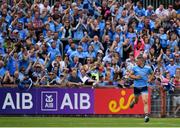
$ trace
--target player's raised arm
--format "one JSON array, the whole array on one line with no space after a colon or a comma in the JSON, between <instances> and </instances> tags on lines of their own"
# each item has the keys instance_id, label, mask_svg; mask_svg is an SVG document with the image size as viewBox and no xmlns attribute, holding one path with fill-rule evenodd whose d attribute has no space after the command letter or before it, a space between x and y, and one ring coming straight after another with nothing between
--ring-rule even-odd
<instances>
[{"instance_id":1,"label":"player's raised arm","mask_svg":"<svg viewBox=\"0 0 180 128\"><path fill-rule=\"evenodd\" d=\"M152 82L154 78L154 72L150 67L150 73L149 77L148 82Z\"/></svg>"}]
</instances>

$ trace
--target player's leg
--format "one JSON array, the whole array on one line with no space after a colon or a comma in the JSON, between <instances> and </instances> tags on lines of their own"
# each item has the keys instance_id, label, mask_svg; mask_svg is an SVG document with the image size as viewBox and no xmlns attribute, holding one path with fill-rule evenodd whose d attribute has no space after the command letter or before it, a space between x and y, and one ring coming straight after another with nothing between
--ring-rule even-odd
<instances>
[{"instance_id":1,"label":"player's leg","mask_svg":"<svg viewBox=\"0 0 180 128\"><path fill-rule=\"evenodd\" d=\"M144 106L145 120L145 122L148 122L149 120L149 114L148 111L149 113L148 108L149 110L148 105L148 93L142 93L142 98Z\"/></svg>"},{"instance_id":2,"label":"player's leg","mask_svg":"<svg viewBox=\"0 0 180 128\"><path fill-rule=\"evenodd\" d=\"M144 110L145 114L148 114L148 94L142 94L142 98L144 106Z\"/></svg>"},{"instance_id":3,"label":"player's leg","mask_svg":"<svg viewBox=\"0 0 180 128\"><path fill-rule=\"evenodd\" d=\"M135 98L131 101L130 106L130 108L133 108L135 104L137 104L139 99L140 91L138 88L134 87L134 92Z\"/></svg>"},{"instance_id":4,"label":"player's leg","mask_svg":"<svg viewBox=\"0 0 180 128\"><path fill-rule=\"evenodd\" d=\"M139 98L140 97L135 95L135 97L130 104L130 108L133 108L135 104L137 104L139 99Z\"/></svg>"}]
</instances>

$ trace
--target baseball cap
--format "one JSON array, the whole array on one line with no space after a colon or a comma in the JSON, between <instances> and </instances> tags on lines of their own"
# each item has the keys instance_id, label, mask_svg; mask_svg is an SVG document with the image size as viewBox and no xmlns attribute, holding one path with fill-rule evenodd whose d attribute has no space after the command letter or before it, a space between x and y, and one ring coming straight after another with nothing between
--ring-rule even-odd
<instances>
[{"instance_id":1,"label":"baseball cap","mask_svg":"<svg viewBox=\"0 0 180 128\"><path fill-rule=\"evenodd\" d=\"M104 54L102 50L98 50L97 54L98 53Z\"/></svg>"}]
</instances>

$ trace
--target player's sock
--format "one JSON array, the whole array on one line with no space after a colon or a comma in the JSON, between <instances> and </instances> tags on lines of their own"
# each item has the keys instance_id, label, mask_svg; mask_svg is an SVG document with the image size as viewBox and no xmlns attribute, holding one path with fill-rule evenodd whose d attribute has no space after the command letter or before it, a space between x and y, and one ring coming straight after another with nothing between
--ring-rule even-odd
<instances>
[{"instance_id":1,"label":"player's sock","mask_svg":"<svg viewBox=\"0 0 180 128\"><path fill-rule=\"evenodd\" d=\"M135 104L135 103L134 99L130 104L130 108L133 108Z\"/></svg>"},{"instance_id":2,"label":"player's sock","mask_svg":"<svg viewBox=\"0 0 180 128\"><path fill-rule=\"evenodd\" d=\"M145 116L144 120L146 123L149 122L150 118L149 120L149 114L147 114L149 113L145 114Z\"/></svg>"}]
</instances>

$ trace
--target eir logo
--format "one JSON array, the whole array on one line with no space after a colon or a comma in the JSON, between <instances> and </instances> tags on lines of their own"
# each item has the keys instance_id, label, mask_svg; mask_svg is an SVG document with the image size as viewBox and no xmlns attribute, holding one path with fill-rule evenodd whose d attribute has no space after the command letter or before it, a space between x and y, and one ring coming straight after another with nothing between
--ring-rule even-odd
<instances>
[{"instance_id":1,"label":"eir logo","mask_svg":"<svg viewBox=\"0 0 180 128\"><path fill-rule=\"evenodd\" d=\"M42 91L41 94L41 110L44 111L57 111L57 104L58 106L57 99L57 91Z\"/></svg>"}]
</instances>

